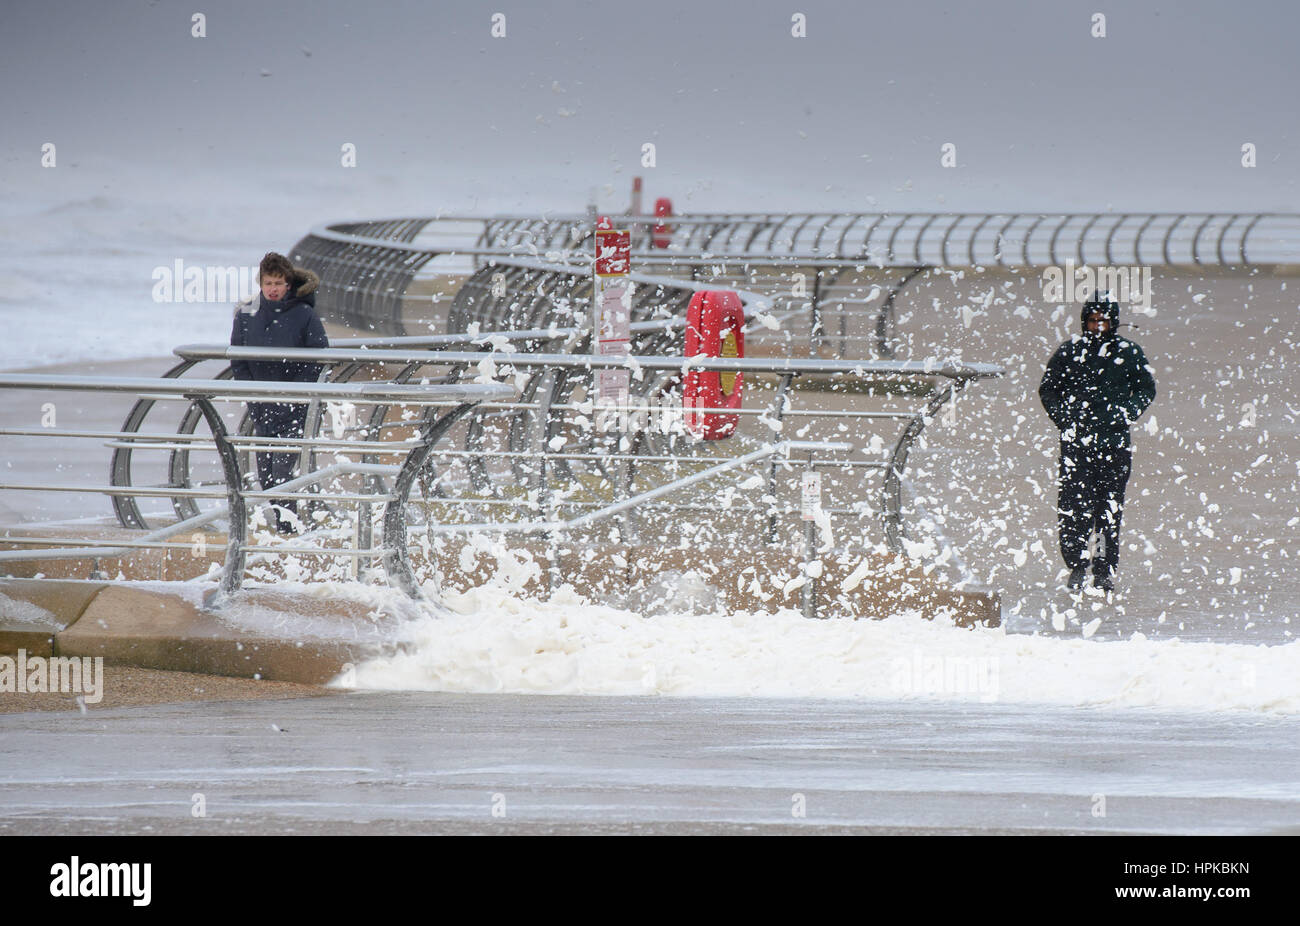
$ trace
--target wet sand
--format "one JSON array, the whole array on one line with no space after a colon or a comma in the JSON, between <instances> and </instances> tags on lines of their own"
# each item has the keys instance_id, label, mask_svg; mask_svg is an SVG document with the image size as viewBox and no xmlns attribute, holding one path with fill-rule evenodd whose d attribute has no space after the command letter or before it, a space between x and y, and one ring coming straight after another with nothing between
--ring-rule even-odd
<instances>
[{"instance_id":1,"label":"wet sand","mask_svg":"<svg viewBox=\"0 0 1300 926\"><path fill-rule=\"evenodd\" d=\"M215 676L122 666L104 665L102 700L90 704L83 698L67 693L0 693L0 714L31 712L67 712L91 714L117 708L136 707L183 702L264 700L321 697L333 693L323 687L286 682Z\"/></svg>"}]
</instances>

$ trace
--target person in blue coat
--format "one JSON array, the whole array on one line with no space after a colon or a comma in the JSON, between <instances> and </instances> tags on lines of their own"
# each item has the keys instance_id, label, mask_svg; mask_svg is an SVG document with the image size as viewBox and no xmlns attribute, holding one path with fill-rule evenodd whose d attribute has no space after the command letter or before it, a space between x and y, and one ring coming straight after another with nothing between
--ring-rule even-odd
<instances>
[{"instance_id":1,"label":"person in blue coat","mask_svg":"<svg viewBox=\"0 0 1300 926\"><path fill-rule=\"evenodd\" d=\"M259 269L260 293L236 307L230 345L263 348L325 348L329 346L324 328L314 308L319 279L313 271L294 267L287 257L271 251L262 259ZM252 401L248 408L258 437L297 438L303 437L307 405ZM231 363L234 379L273 382L317 382L322 369L321 364L275 360L236 360ZM255 460L264 492L291 479L300 456L297 452L257 453ZM298 524L296 499L273 499L274 526L281 533L293 533Z\"/></svg>"},{"instance_id":2,"label":"person in blue coat","mask_svg":"<svg viewBox=\"0 0 1300 926\"><path fill-rule=\"evenodd\" d=\"M1061 433L1058 508L1059 543L1069 573L1068 587L1082 588L1090 565L1095 587L1112 592L1119 559L1119 536L1126 485L1132 470L1131 426L1154 400L1156 389L1152 370L1140 346L1116 333L1119 323L1119 304L1102 294L1085 303L1081 315L1082 333L1061 344L1049 360L1038 391L1043 407ZM1089 560L1090 541L1094 532L1100 533L1102 548L1099 559Z\"/></svg>"}]
</instances>

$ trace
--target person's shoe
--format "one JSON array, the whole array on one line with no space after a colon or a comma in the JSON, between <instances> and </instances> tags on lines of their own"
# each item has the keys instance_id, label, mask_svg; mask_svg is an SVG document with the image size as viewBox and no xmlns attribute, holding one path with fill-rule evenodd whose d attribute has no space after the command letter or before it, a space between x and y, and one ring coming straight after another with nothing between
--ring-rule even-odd
<instances>
[{"instance_id":1,"label":"person's shoe","mask_svg":"<svg viewBox=\"0 0 1300 926\"><path fill-rule=\"evenodd\" d=\"M1094 586L1098 589L1104 592L1113 592L1115 587L1112 575L1108 574L1104 574L1094 579Z\"/></svg>"},{"instance_id":2,"label":"person's shoe","mask_svg":"<svg viewBox=\"0 0 1300 926\"><path fill-rule=\"evenodd\" d=\"M1077 566L1072 568L1067 582L1067 587L1071 589L1079 589L1083 587L1086 579L1086 566Z\"/></svg>"}]
</instances>

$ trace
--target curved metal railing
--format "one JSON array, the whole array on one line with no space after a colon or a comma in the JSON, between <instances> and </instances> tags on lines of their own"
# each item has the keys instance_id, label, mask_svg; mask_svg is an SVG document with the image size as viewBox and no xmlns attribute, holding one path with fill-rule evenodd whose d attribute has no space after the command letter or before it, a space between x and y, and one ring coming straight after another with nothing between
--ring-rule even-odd
<instances>
[{"instance_id":1,"label":"curved metal railing","mask_svg":"<svg viewBox=\"0 0 1300 926\"><path fill-rule=\"evenodd\" d=\"M675 216L670 218L620 217L621 222L643 230L668 221L672 229L667 248L650 247L650 235L634 237L634 255L638 262L679 261L693 258L804 263L860 263L877 267L929 266L1027 268L1062 264L1067 260L1090 265L1245 266L1300 263L1300 215L1248 213L906 213L850 214L846 213L750 214L721 213ZM507 251L530 247L542 251L569 250L586 216L502 216L485 219L477 246Z\"/></svg>"},{"instance_id":2,"label":"curved metal railing","mask_svg":"<svg viewBox=\"0 0 1300 926\"><path fill-rule=\"evenodd\" d=\"M670 217L620 216L618 222L632 229L633 265L666 275L634 275L634 281L655 281L635 310L642 317L680 315L693 290L723 284L743 286L746 275L761 268L814 271L807 332L815 350L827 333L820 310L831 283L842 274L888 270L887 295L875 314L876 348L882 357L893 357L893 306L902 289L929 270L945 267L1017 269L1065 265L1219 267L1300 264L1300 215L1265 213L992 213L776 214L712 213ZM484 329L512 327L517 321L535 327L569 323L585 303L593 223L591 214L572 215L404 218L333 224L312 229L291 251L292 259L322 276L318 306L327 317L376 334L405 335L407 315L443 325L441 310L407 310L415 279L441 269L460 285L451 298L445 331L465 331L474 320ZM777 301L789 290L788 279L781 278L767 298ZM673 349L668 341L638 345L639 352ZM847 341L841 332L840 354Z\"/></svg>"},{"instance_id":3,"label":"curved metal railing","mask_svg":"<svg viewBox=\"0 0 1300 926\"><path fill-rule=\"evenodd\" d=\"M933 266L1027 268L1058 265L1070 260L1080 265L1251 266L1300 263L1300 215L1274 213L924 213L690 214L663 219L620 215L619 222L641 232L632 240L636 262L667 263L717 259L811 263L859 263L879 267ZM307 255L305 242L315 239L335 245L327 250L338 261L367 275L393 256L456 254L472 257L527 256L584 251L592 230L588 214L545 216L449 216L332 224L314 229L295 250ZM482 231L458 244L420 244L420 239L443 223L478 224ZM667 248L653 247L648 231L664 220L672 227ZM398 278L387 268L376 276L377 285L386 286Z\"/></svg>"},{"instance_id":4,"label":"curved metal railing","mask_svg":"<svg viewBox=\"0 0 1300 926\"><path fill-rule=\"evenodd\" d=\"M308 473L271 491L255 491L246 486L247 467L240 466L238 438L228 431L215 403L224 400L248 401L267 400L304 404L331 400L386 407L395 403L422 408L424 412L411 426L417 433L403 445L404 461L398 466L381 467L395 478L391 492L361 497L362 503L385 502L383 543L380 550L370 550L370 536L365 536L365 549L349 551L350 555L381 557L389 583L418 598L421 593L412 569L405 524L407 506L416 475L433 446L447 434L449 428L482 402L513 398L516 390L504 383L443 384L367 383L274 383L210 379L91 377L38 374L0 374L0 389L129 393L151 401L181 399L197 410L209 428L211 445L220 460L221 490L209 491L188 486L167 486L167 493L183 493L190 502L199 497L225 498L226 508L185 518L138 541L89 542L78 538L70 549L3 551L0 559L30 559L33 555L94 556L117 555L136 548L170 548L163 539L223 515L228 525L224 568L210 606L215 606L241 588L248 554L256 551L339 554L337 550L317 549L297 550L248 544L249 498L294 497L295 490L337 473L367 474L373 463L336 465L330 472ZM3 490L93 492L122 499L140 488L115 482L109 486L68 486L53 484L3 484ZM142 439L126 427L113 437L129 445L158 443L152 438ZM49 544L52 538L6 538L7 543ZM47 431L47 436L98 437L93 434ZM278 450L302 442L283 438L273 442ZM243 443L266 443L265 438Z\"/></svg>"},{"instance_id":5,"label":"curved metal railing","mask_svg":"<svg viewBox=\"0 0 1300 926\"><path fill-rule=\"evenodd\" d=\"M523 351L417 350L409 341L429 341L431 346L471 346L496 348L503 334L406 339L395 349L349 345L321 350L271 351L218 345L177 347L181 362L167 376L180 377L200 362L244 359L308 360L323 365L324 376L339 384L358 376L381 377L399 384L414 382L448 384L509 365L519 392L518 402L484 402L465 428L458 447L449 445L436 453L457 457L474 490L498 497L502 491L532 484L542 494L576 483L588 475L608 483L618 481L617 471L671 459L699 464L718 452L719 445L679 443L643 423L629 432L626 447L586 423L592 415L590 383L594 369L627 366L635 371L632 400L644 411L681 411L680 380L687 367L770 376L780 381L769 403L751 407L743 413L765 423L748 443L770 436L785 416L820 419L825 426L896 422L902 427L882 444L891 448L875 468L882 474L878 506L889 547L900 551L905 533L901 483L911 449L926 424L971 381L1002 375L1001 368L988 364L927 361L846 361L763 358L730 359L671 356L634 356L628 359ZM868 385L913 380L920 387L913 407L884 413L838 408L792 412L791 387L796 379L838 377L846 384ZM172 501L180 519L199 514L190 491L201 484L189 470L196 444L172 446L152 433L147 440L124 439L114 444L113 485L124 490L133 485L132 454L144 450L167 450L171 455L169 485L179 489ZM369 419L357 422L334 440L322 439L328 410L316 402L308 408L304 471L316 469L315 450L339 450L338 437L368 439L403 422L392 420L389 406L376 404ZM135 498L125 491L113 497L120 522L127 527L147 527ZM127 419L122 432L139 431L154 400L145 395ZM555 332L511 332L516 343L563 342ZM193 407L182 416L178 434L192 435L196 421ZM184 391L184 379L171 392ZM854 497L866 496L860 485ZM249 431L246 418L239 432Z\"/></svg>"},{"instance_id":6,"label":"curved metal railing","mask_svg":"<svg viewBox=\"0 0 1300 926\"><path fill-rule=\"evenodd\" d=\"M530 327L581 324L590 297L591 275L590 262L572 262L573 255L550 254L547 260L539 259L534 247L488 248L465 244L417 245L410 242L434 219L411 219L364 223L353 223L317 228L294 246L289 255L295 264L314 270L320 277L317 306L322 313L352 327L382 335L407 336L402 303L416 274L437 257L469 258L472 265L461 268L469 277L455 294L448 320L449 333L466 331L471 316L485 329L502 330L521 318L531 319ZM695 291L712 287L674 277L633 274L629 278L636 287L632 321L644 321L652 317L685 317L685 306ZM769 307L770 299L760 294L739 290L748 317Z\"/></svg>"}]
</instances>

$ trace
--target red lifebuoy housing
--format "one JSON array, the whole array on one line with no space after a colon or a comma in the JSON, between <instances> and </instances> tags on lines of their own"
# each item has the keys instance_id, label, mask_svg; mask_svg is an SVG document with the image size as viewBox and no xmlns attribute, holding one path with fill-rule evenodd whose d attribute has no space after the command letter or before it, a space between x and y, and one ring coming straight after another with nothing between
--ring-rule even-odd
<instances>
[{"instance_id":1,"label":"red lifebuoy housing","mask_svg":"<svg viewBox=\"0 0 1300 926\"><path fill-rule=\"evenodd\" d=\"M744 358L744 309L739 295L732 291L697 291L692 297L688 309L685 356L729 357ZM711 370L689 369L684 382L683 403L687 428L697 437L708 441L731 437L737 426L740 415L723 412L697 411L701 409L738 409L742 407L743 377L742 373Z\"/></svg>"},{"instance_id":2,"label":"red lifebuoy housing","mask_svg":"<svg viewBox=\"0 0 1300 926\"><path fill-rule=\"evenodd\" d=\"M654 248L663 249L668 248L674 231L673 226L662 221L655 224L652 231L652 243ZM667 197L656 198L654 213L657 218L662 219L673 216L671 199Z\"/></svg>"}]
</instances>

